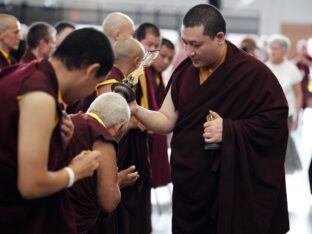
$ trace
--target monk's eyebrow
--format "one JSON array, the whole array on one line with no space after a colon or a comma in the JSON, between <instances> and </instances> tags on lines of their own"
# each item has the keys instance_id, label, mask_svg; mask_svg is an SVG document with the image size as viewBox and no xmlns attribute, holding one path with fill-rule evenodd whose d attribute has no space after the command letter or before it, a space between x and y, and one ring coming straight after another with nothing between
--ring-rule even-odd
<instances>
[{"instance_id":1,"label":"monk's eyebrow","mask_svg":"<svg viewBox=\"0 0 312 234\"><path fill-rule=\"evenodd\" d=\"M182 40L184 44L197 45L199 45L203 42L199 41L194 41L194 40L192 41L188 41L182 38L180 39Z\"/></svg>"}]
</instances>

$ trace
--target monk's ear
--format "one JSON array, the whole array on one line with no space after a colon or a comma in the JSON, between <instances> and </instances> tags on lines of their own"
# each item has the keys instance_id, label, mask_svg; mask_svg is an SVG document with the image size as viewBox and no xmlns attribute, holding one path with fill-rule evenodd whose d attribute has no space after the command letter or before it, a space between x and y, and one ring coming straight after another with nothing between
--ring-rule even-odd
<instances>
[{"instance_id":1,"label":"monk's ear","mask_svg":"<svg viewBox=\"0 0 312 234\"><path fill-rule=\"evenodd\" d=\"M100 68L100 64L98 63L93 63L95 64L88 65L86 68L86 73L87 77L95 77L96 75L96 74Z\"/></svg>"},{"instance_id":2,"label":"monk's ear","mask_svg":"<svg viewBox=\"0 0 312 234\"><path fill-rule=\"evenodd\" d=\"M2 38L3 38L5 34L5 30L1 30L0 33L0 40L2 40Z\"/></svg>"},{"instance_id":3,"label":"monk's ear","mask_svg":"<svg viewBox=\"0 0 312 234\"><path fill-rule=\"evenodd\" d=\"M0 39L1 39L6 36L9 31L9 29L7 28L0 30Z\"/></svg>"},{"instance_id":4,"label":"monk's ear","mask_svg":"<svg viewBox=\"0 0 312 234\"><path fill-rule=\"evenodd\" d=\"M136 56L133 60L133 63L134 67L138 68L140 65L142 61L142 58L140 56Z\"/></svg>"},{"instance_id":5,"label":"monk's ear","mask_svg":"<svg viewBox=\"0 0 312 234\"><path fill-rule=\"evenodd\" d=\"M124 131L124 123L120 122L119 123L115 123L112 127L108 129L109 132L114 139L118 141L120 140L119 138L123 135Z\"/></svg>"},{"instance_id":6,"label":"monk's ear","mask_svg":"<svg viewBox=\"0 0 312 234\"><path fill-rule=\"evenodd\" d=\"M222 32L218 32L215 38L216 38L218 43L224 43L225 39L225 34Z\"/></svg>"},{"instance_id":7,"label":"monk's ear","mask_svg":"<svg viewBox=\"0 0 312 234\"><path fill-rule=\"evenodd\" d=\"M119 30L116 30L115 33L115 41L119 41L121 38L121 34Z\"/></svg>"}]
</instances>

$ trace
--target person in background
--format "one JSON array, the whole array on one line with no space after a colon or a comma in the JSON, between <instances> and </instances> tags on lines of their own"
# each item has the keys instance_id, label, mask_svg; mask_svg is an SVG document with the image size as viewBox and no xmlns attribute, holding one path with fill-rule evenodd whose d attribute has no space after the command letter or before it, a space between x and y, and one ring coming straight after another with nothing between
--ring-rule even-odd
<instances>
[{"instance_id":1,"label":"person in background","mask_svg":"<svg viewBox=\"0 0 312 234\"><path fill-rule=\"evenodd\" d=\"M117 172L117 153L118 149L117 144L126 131L130 117L130 109L125 99L121 95L112 92L102 94L95 99L86 113L79 112L70 116L75 126L75 130L70 142L66 150L65 155L69 163L81 150L96 150L100 152L99 161L99 166L95 174L91 177L79 181L73 187L69 189L70 198L74 206L78 233L90 233L102 211L110 213L116 209L121 197L119 185L124 186L125 181L118 181ZM133 173L129 181L125 182L133 184L138 177L138 173Z\"/></svg>"},{"instance_id":2,"label":"person in background","mask_svg":"<svg viewBox=\"0 0 312 234\"><path fill-rule=\"evenodd\" d=\"M132 234L146 234L151 233L152 229L151 218L151 175L150 156L148 141L148 135L143 126L134 118L132 118L129 131L123 139L121 143L120 160L118 164L120 168L126 168L130 165L135 165L140 177L134 186L130 187L123 192L123 200L119 208L119 215L126 218L122 219L123 224L119 225L119 227L123 226L121 232L126 231ZM144 23L139 25L134 34L135 38L142 44L146 52L159 50L160 44L160 33L158 27L150 23ZM135 88L136 90L136 98L139 103L144 103L147 107L149 104L149 87L144 73L146 69L142 66L141 66L130 74L132 76L138 78L138 83Z\"/></svg>"},{"instance_id":3,"label":"person in background","mask_svg":"<svg viewBox=\"0 0 312 234\"><path fill-rule=\"evenodd\" d=\"M105 219L98 222L97 233L115 234L120 233L146 233L146 224L141 222L145 218L142 207L147 203L142 199L142 190L145 191L143 186L142 175L142 164L147 161L141 159L141 148L145 149L146 145L140 146L141 140L133 130L137 130L137 121L131 118L127 132L119 143L118 166L120 173L131 168L136 168L140 176L134 185L121 189L122 199L115 212ZM128 38L118 40L114 45L115 64L110 73L103 83L98 84L97 89L98 94L109 92L111 92L111 86L116 83L120 82L140 66L144 55L144 49L141 43L135 39L130 37ZM144 205L140 204L144 201Z\"/></svg>"},{"instance_id":4,"label":"person in background","mask_svg":"<svg viewBox=\"0 0 312 234\"><path fill-rule=\"evenodd\" d=\"M289 107L289 114L288 121L289 129L292 131L297 129L298 125L299 116L302 105L303 96L301 86L301 82L303 77L296 65L290 61L289 61L287 57L290 46L290 39L283 35L277 34L276 35L272 35L268 38L269 48L269 61L265 63L271 70L277 78L280 83L282 87L288 103ZM302 167L295 143L291 135L289 135L286 154L285 169L286 173L292 173L298 170L302 170Z\"/></svg>"},{"instance_id":5,"label":"person in background","mask_svg":"<svg viewBox=\"0 0 312 234\"><path fill-rule=\"evenodd\" d=\"M244 38L241 42L239 46L239 48L243 50L247 53L253 56L256 56L257 45L255 40L254 39L250 37L245 37L247 38Z\"/></svg>"},{"instance_id":6,"label":"person in background","mask_svg":"<svg viewBox=\"0 0 312 234\"><path fill-rule=\"evenodd\" d=\"M145 74L148 80L149 84L151 88L151 97L149 101L152 110L159 110L165 96L165 87L162 75L162 72L166 70L172 62L175 52L175 48L173 43L169 40L163 37L161 41L160 51L158 55L153 62L150 67L146 67ZM150 156L152 177L151 178L151 186L155 188L166 185L171 182L170 169L168 154L167 135L151 134L150 137Z\"/></svg>"},{"instance_id":7,"label":"person in background","mask_svg":"<svg viewBox=\"0 0 312 234\"><path fill-rule=\"evenodd\" d=\"M73 130L68 117L62 113L60 102L70 103L90 94L98 83L103 80L113 65L113 52L109 41L103 33L91 28L85 28L76 31L69 35L56 50L51 58L26 64L18 64L3 70L0 74L0 106L7 109L0 114L0 182L1 186L0 195L0 225L2 233L43 233L47 234L64 233L76 233L74 214L66 189L79 180L92 175L99 164L99 151L84 151L78 155L64 167L63 150L70 140ZM91 43L86 45L85 40Z\"/></svg>"},{"instance_id":8,"label":"person in background","mask_svg":"<svg viewBox=\"0 0 312 234\"><path fill-rule=\"evenodd\" d=\"M303 79L302 80L301 85L303 96L302 108L304 109L307 107L312 107L312 81L310 80L310 76L311 70L310 72L310 67L312 67L312 58L308 53L308 47L307 40L305 39L300 39L302 40L298 40L296 47L297 51L293 59L292 60L297 66L303 75Z\"/></svg>"},{"instance_id":9,"label":"person in background","mask_svg":"<svg viewBox=\"0 0 312 234\"><path fill-rule=\"evenodd\" d=\"M56 39L55 41L56 47L59 46L62 41L72 32L76 29L76 25L71 22L67 21L58 21L54 26L54 27L56 31Z\"/></svg>"},{"instance_id":10,"label":"person in background","mask_svg":"<svg viewBox=\"0 0 312 234\"><path fill-rule=\"evenodd\" d=\"M285 234L289 229L284 166L288 134L287 120L288 114L288 105L282 89L274 74L261 62L252 56L250 56L225 39L226 23L222 14L214 6L207 4L200 4L191 8L184 17L181 29L181 35L188 58L181 63L174 72L167 86L168 92L159 111L152 111L131 102L131 112L147 129L160 134L173 132L171 144L171 172L173 185L172 234L193 233L210 233L217 234L238 233ZM220 144L219 150L210 148L212 143Z\"/></svg>"},{"instance_id":11,"label":"person in background","mask_svg":"<svg viewBox=\"0 0 312 234\"><path fill-rule=\"evenodd\" d=\"M125 78L129 76L133 71L137 69L140 65L144 56L145 52L144 48L141 43L132 37L121 39L116 42L113 47L114 51L115 58L115 62L110 74L106 77L105 81L97 85L97 92L100 94L106 92L112 92L111 86L112 84L120 82Z\"/></svg>"},{"instance_id":12,"label":"person in background","mask_svg":"<svg viewBox=\"0 0 312 234\"><path fill-rule=\"evenodd\" d=\"M120 12L113 12L106 16L104 20L103 19L102 29L105 34L109 39L112 45L113 46L119 39L123 39L129 37L131 37L134 31L134 24L131 18L128 16ZM87 97L76 102L67 107L67 112L70 113L76 113L79 111L86 111L91 103L96 97L97 96L96 89L92 94Z\"/></svg>"},{"instance_id":13,"label":"person in background","mask_svg":"<svg viewBox=\"0 0 312 234\"><path fill-rule=\"evenodd\" d=\"M40 60L45 58L49 58L53 52L55 48L55 36L56 32L54 28L54 27L47 23L43 22L37 22L30 25L27 35L26 39L27 45L27 49L21 59L20 63L28 63L34 60Z\"/></svg>"},{"instance_id":14,"label":"person in background","mask_svg":"<svg viewBox=\"0 0 312 234\"><path fill-rule=\"evenodd\" d=\"M19 63L22 57L26 50L26 38L28 30L28 26L24 24L21 24L21 28L20 32L21 36L21 41L20 39L19 45L17 50L14 50L10 51L10 55L13 56L16 62Z\"/></svg>"},{"instance_id":15,"label":"person in background","mask_svg":"<svg viewBox=\"0 0 312 234\"><path fill-rule=\"evenodd\" d=\"M11 65L16 63L16 60L10 55L10 51L17 50L21 39L20 27L20 23L17 18L11 15L4 14L0 14L0 71L4 68Z\"/></svg>"},{"instance_id":16,"label":"person in background","mask_svg":"<svg viewBox=\"0 0 312 234\"><path fill-rule=\"evenodd\" d=\"M134 25L133 20L128 16L120 12L113 12L106 16L104 20L103 19L102 28L103 32L107 35L113 45L115 44L114 43L121 39L123 39L133 35L135 26Z\"/></svg>"}]
</instances>

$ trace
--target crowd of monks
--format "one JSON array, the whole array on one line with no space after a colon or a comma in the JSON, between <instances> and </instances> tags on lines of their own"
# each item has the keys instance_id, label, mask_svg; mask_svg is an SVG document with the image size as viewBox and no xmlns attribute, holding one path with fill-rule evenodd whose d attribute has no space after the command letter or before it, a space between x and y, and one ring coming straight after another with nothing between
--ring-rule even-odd
<instances>
[{"instance_id":1,"label":"crowd of monks","mask_svg":"<svg viewBox=\"0 0 312 234\"><path fill-rule=\"evenodd\" d=\"M91 28L76 29L74 22L60 21L53 26L44 22L35 22L29 26L27 33L23 38L19 21L14 15L0 14L0 104L4 111L0 115L0 185L0 229L7 233L75 233L148 234L152 232L151 215L151 189L173 182L172 209L172 234L210 234L285 234L289 229L284 165L288 136L289 106L277 74L271 69L250 53L252 47L245 43L240 49L226 39L226 21L217 8L207 3L193 6L185 15L181 27L181 38L185 55L173 72L167 86L163 74L172 62L175 55L175 44L162 35L156 24L144 22L136 26L130 17L120 12L112 12L103 19L102 30ZM114 92L113 87L130 77L138 81L134 86L135 100L128 103L122 95ZM168 142L166 134L172 132L170 166L168 159ZM220 147L214 150L207 150L205 146L216 142ZM158 55L151 61L147 61L149 54ZM211 121L206 120L208 113L213 117Z\"/></svg>"},{"instance_id":2,"label":"crowd of monks","mask_svg":"<svg viewBox=\"0 0 312 234\"><path fill-rule=\"evenodd\" d=\"M97 82L96 87L89 95L72 102L66 102L62 99L58 99L62 118L61 133L65 139L67 135L71 139L66 143L64 155L64 166L69 164L80 152L87 150L95 150L101 153L97 173L76 183L69 190L69 196L74 208L73 215L77 221L74 229L81 233L93 232L102 233L151 233L151 203L150 192L151 188L166 185L171 182L167 150L167 135L158 135L148 131L134 117L130 119L124 118L116 120L119 114L130 108L119 104L117 99L112 100L109 108L106 99L101 94L111 93L111 85L120 82L132 73L139 79L139 83L135 89L138 103L144 102L144 106L154 110L158 110L163 100L165 88L162 73L171 63L175 50L174 45L170 40L161 37L159 29L156 25L148 23L141 24L136 30L133 21L125 14L118 12L113 12L104 19L102 28L109 41L113 51L111 58L115 62L103 81ZM1 29L1 49L0 53L1 69L3 73L12 67L17 68L23 64L42 64L49 67L49 61L64 39L75 30L75 26L72 22L60 21L53 26L44 22L36 22L30 25L24 40L21 34L20 22L13 15L0 14ZM142 66L145 51L156 51L159 56L148 66ZM99 112L93 111L90 107L97 97L102 98L107 103L102 106L103 110ZM16 56L16 52L25 42L26 46L25 51ZM85 46L92 46L90 41L84 39ZM108 124L109 119L115 117L115 122ZM126 110L117 110L116 106L121 107ZM81 56L78 52L76 56Z\"/></svg>"}]
</instances>

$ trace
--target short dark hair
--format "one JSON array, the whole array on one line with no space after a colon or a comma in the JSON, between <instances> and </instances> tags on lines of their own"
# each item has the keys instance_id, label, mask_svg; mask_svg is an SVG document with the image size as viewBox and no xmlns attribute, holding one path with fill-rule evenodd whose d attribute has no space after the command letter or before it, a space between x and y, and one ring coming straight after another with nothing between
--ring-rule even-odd
<instances>
[{"instance_id":1,"label":"short dark hair","mask_svg":"<svg viewBox=\"0 0 312 234\"><path fill-rule=\"evenodd\" d=\"M161 46L164 46L170 49L175 50L175 46L174 45L169 39L163 38L162 37Z\"/></svg>"},{"instance_id":2,"label":"short dark hair","mask_svg":"<svg viewBox=\"0 0 312 234\"><path fill-rule=\"evenodd\" d=\"M56 33L57 35L61 33L64 29L69 28L73 28L71 29L75 30L76 26L72 23L68 21L60 21L58 22L57 22L54 26L56 30Z\"/></svg>"},{"instance_id":3,"label":"short dark hair","mask_svg":"<svg viewBox=\"0 0 312 234\"><path fill-rule=\"evenodd\" d=\"M139 41L145 39L146 35L147 34L151 34L157 37L160 37L160 33L159 28L155 25L151 23L142 23L142 24L138 26L139 27L135 30L134 37Z\"/></svg>"},{"instance_id":4,"label":"short dark hair","mask_svg":"<svg viewBox=\"0 0 312 234\"><path fill-rule=\"evenodd\" d=\"M28 47L32 49L36 48L39 44L40 40L42 40L49 41L51 38L55 30L53 26L47 23L43 22L37 22L30 25L27 35L26 40Z\"/></svg>"},{"instance_id":5,"label":"short dark hair","mask_svg":"<svg viewBox=\"0 0 312 234\"><path fill-rule=\"evenodd\" d=\"M225 20L223 16L217 8L212 5L206 4L200 4L195 6L188 11L184 17L183 22L184 27L194 27L203 25L204 29L204 30L203 34L213 38L218 34L216 33L222 32L226 35L226 24Z\"/></svg>"},{"instance_id":6,"label":"short dark hair","mask_svg":"<svg viewBox=\"0 0 312 234\"><path fill-rule=\"evenodd\" d=\"M105 75L110 71L113 65L114 60L114 56L111 44L109 40L105 35L105 34L96 29L92 28L81 28L83 29L78 29L69 34L64 40L57 48L52 56L58 59L65 65L68 70L79 69L84 67L95 63L99 63L100 67L96 75L98 77Z\"/></svg>"}]
</instances>

